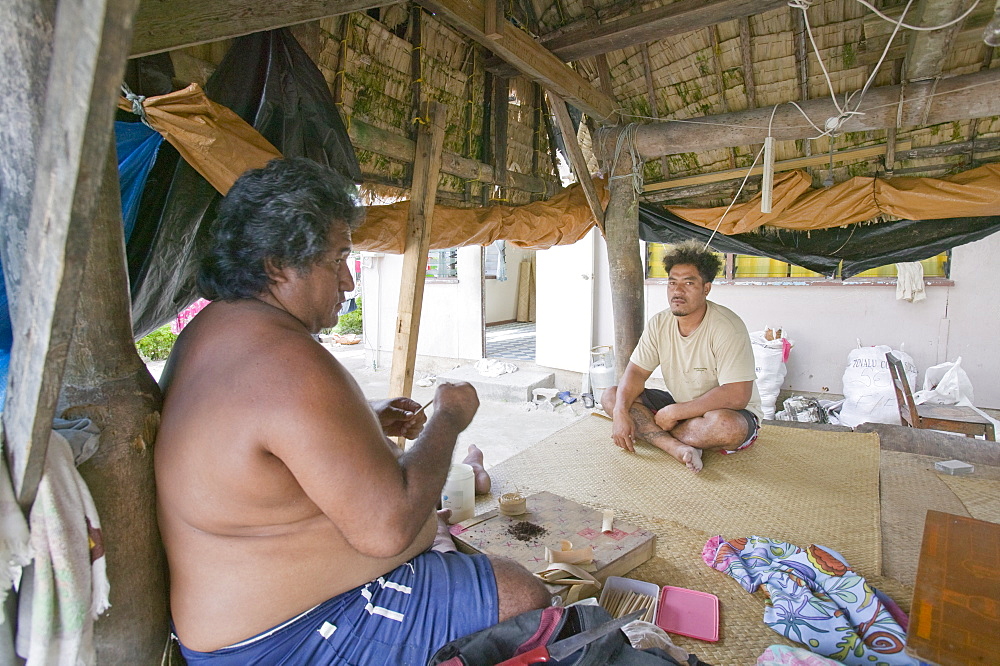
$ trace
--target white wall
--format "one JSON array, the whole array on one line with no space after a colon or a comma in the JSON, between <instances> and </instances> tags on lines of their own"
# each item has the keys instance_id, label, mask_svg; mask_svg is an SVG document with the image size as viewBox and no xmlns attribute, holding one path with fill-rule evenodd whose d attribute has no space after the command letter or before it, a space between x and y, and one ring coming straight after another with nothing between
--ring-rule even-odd
<instances>
[{"instance_id":1,"label":"white wall","mask_svg":"<svg viewBox=\"0 0 1000 666\"><path fill-rule=\"evenodd\" d=\"M953 249L952 287L927 286L927 299L919 304L895 300L895 286L828 285L802 286L715 284L709 298L737 312L751 331L770 325L782 325L795 343L788 362L788 374L783 388L792 390L841 393L843 373L848 353L859 338L863 345L887 344L897 349L901 344L914 359L922 376L927 367L962 355L962 365L972 382L978 407L1000 408L1000 356L995 344L1000 334L1000 307L996 289L1000 234ZM605 322L612 322L610 291L604 291L594 315L600 341L609 340ZM665 284L646 284L647 317L667 307Z\"/></svg>"},{"instance_id":2,"label":"white wall","mask_svg":"<svg viewBox=\"0 0 1000 666\"><path fill-rule=\"evenodd\" d=\"M479 360L483 355L482 275L481 250L479 246L459 248L457 263L458 281L435 282L429 279L425 286L417 350L418 355ZM402 255L383 254L373 257L363 254L362 280L364 313L364 336L366 350L370 352L381 351L380 364L387 364L393 349L403 262Z\"/></svg>"},{"instance_id":3,"label":"white wall","mask_svg":"<svg viewBox=\"0 0 1000 666\"><path fill-rule=\"evenodd\" d=\"M495 279L485 279L485 323L506 322L516 320L518 295L518 288L521 260L529 258L533 254L534 250L526 250L506 244L507 280L502 282Z\"/></svg>"}]
</instances>

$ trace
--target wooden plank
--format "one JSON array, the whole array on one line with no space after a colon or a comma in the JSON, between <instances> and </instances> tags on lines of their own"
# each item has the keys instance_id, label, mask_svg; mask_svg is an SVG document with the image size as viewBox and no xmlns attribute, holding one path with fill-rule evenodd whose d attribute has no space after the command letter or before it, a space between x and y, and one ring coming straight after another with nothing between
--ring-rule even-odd
<instances>
[{"instance_id":1,"label":"wooden plank","mask_svg":"<svg viewBox=\"0 0 1000 666\"><path fill-rule=\"evenodd\" d=\"M576 29L563 31L559 36L549 41L543 41L543 45L564 61L572 61L645 43L661 40L738 18L760 13L785 5L785 0L681 0L660 7L609 22L595 27L584 25Z\"/></svg>"},{"instance_id":2,"label":"wooden plank","mask_svg":"<svg viewBox=\"0 0 1000 666\"><path fill-rule=\"evenodd\" d=\"M564 101L551 91L547 91L549 106L552 111L563 137L564 143L567 149L572 169L582 187L591 211L600 227L604 228L604 211L594 185L584 156L577 140L569 114Z\"/></svg>"},{"instance_id":3,"label":"wooden plank","mask_svg":"<svg viewBox=\"0 0 1000 666\"><path fill-rule=\"evenodd\" d=\"M268 0L142 0L135 15L135 28L129 57L138 57L276 28L288 26L332 16L365 10L385 5L385 0L287 0L283 2L272 2Z\"/></svg>"},{"instance_id":4,"label":"wooden plank","mask_svg":"<svg viewBox=\"0 0 1000 666\"><path fill-rule=\"evenodd\" d=\"M1000 524L932 510L927 512L906 640L906 653L924 662L946 665L997 664L1000 660L1000 641L995 640L1000 630L1000 613L996 610L1000 595Z\"/></svg>"},{"instance_id":5,"label":"wooden plank","mask_svg":"<svg viewBox=\"0 0 1000 666\"><path fill-rule=\"evenodd\" d=\"M431 230L445 129L446 107L438 101L428 104L427 122L419 127L413 172L397 319L397 324L391 369L389 391L392 396L410 396L412 387Z\"/></svg>"},{"instance_id":6,"label":"wooden plank","mask_svg":"<svg viewBox=\"0 0 1000 666\"><path fill-rule=\"evenodd\" d=\"M484 6L485 16L485 22L484 33L487 38L493 40L502 38L503 34L502 28L505 21L503 5L502 0L485 0Z\"/></svg>"},{"instance_id":7,"label":"wooden plank","mask_svg":"<svg viewBox=\"0 0 1000 666\"><path fill-rule=\"evenodd\" d=\"M26 508L33 502L43 467L74 320L87 250L87 240L98 203L102 175L111 140L115 102L124 72L137 0L81 0L57 3L52 39L52 65L48 80L36 164L22 285L13 301L12 319L14 339L10 363L9 391L2 419L10 457L12 478L19 503Z\"/></svg>"},{"instance_id":8,"label":"wooden plank","mask_svg":"<svg viewBox=\"0 0 1000 666\"><path fill-rule=\"evenodd\" d=\"M534 41L528 33L515 27L508 22L504 22L502 37L493 41L484 35L485 14L482 4L475 0L421 0L420 4L439 15L455 28L489 49L519 70L524 75L551 90L599 122L604 123L615 122L615 103L606 95L594 88L589 81L568 67L558 58Z\"/></svg>"},{"instance_id":9,"label":"wooden plank","mask_svg":"<svg viewBox=\"0 0 1000 666\"><path fill-rule=\"evenodd\" d=\"M654 192L662 190L700 185L744 177L748 169L736 169L703 174L696 176L675 179L660 183L652 183L645 185L644 192ZM884 155L886 151L886 144L882 144L875 146L839 151L834 153L834 162L858 161ZM829 163L829 154L813 156L780 161L775 163L774 168L775 172L791 170L823 165ZM897 151L910 150L910 141L897 142ZM756 166L750 172L750 176L758 176L763 174L763 166Z\"/></svg>"},{"instance_id":10,"label":"wooden plank","mask_svg":"<svg viewBox=\"0 0 1000 666\"><path fill-rule=\"evenodd\" d=\"M498 203L508 203L507 185L508 181L508 152L510 80L502 77L494 77L493 85L492 117L494 125L492 136L492 164L494 172L494 182L496 186L492 199Z\"/></svg>"}]
</instances>

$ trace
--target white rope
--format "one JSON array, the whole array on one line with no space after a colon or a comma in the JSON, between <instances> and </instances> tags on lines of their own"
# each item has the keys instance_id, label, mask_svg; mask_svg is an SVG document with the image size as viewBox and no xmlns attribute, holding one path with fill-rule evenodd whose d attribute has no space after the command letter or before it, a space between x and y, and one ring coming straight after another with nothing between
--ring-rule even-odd
<instances>
[{"instance_id":1,"label":"white rope","mask_svg":"<svg viewBox=\"0 0 1000 666\"><path fill-rule=\"evenodd\" d=\"M960 22L967 18L979 4L980 0L975 0L968 10L958 17L946 23L936 26L923 27L902 23L902 17L899 23L901 27L916 31L933 31L945 28ZM866 7L881 18L891 23L896 23L896 21L885 15L875 7L864 0L855 0L860 4Z\"/></svg>"},{"instance_id":2,"label":"white rope","mask_svg":"<svg viewBox=\"0 0 1000 666\"><path fill-rule=\"evenodd\" d=\"M725 217L735 204L754 168L757 162L763 153L764 149L763 146L756 156L734 197L732 201L720 218L718 223L709 238L706 242L704 248L708 249L710 242L713 240Z\"/></svg>"},{"instance_id":3,"label":"white rope","mask_svg":"<svg viewBox=\"0 0 1000 666\"><path fill-rule=\"evenodd\" d=\"M618 134L614 156L610 171L609 181L622 178L631 178L634 192L633 199L635 200L643 191L643 161L638 151L636 138L638 123L628 123ZM614 176L614 170L618 163L623 149L627 149L632 163L631 173Z\"/></svg>"},{"instance_id":4,"label":"white rope","mask_svg":"<svg viewBox=\"0 0 1000 666\"><path fill-rule=\"evenodd\" d=\"M139 116L142 123L153 129L148 120L143 103L147 97L134 94L126 84L122 82L121 87L122 93L126 100L132 104L132 113Z\"/></svg>"}]
</instances>

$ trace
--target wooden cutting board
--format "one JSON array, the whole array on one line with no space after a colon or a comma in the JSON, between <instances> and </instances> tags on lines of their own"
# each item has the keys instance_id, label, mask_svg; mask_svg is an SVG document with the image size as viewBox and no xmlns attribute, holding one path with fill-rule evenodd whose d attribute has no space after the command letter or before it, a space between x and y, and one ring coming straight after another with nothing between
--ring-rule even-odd
<instances>
[{"instance_id":1,"label":"wooden cutting board","mask_svg":"<svg viewBox=\"0 0 1000 666\"><path fill-rule=\"evenodd\" d=\"M601 512L548 492L542 492L527 497L527 513L517 516L506 516L495 510L451 526L451 532L460 550L469 553L481 553L511 558L533 572L544 570L548 564L545 559L545 546L558 551L562 540L569 540L575 549L593 546L595 570L590 573L602 583L610 576L623 576L655 555L656 535L622 520L615 519L612 533L601 533L603 516ZM546 530L543 534L528 540L518 539L512 528L522 522L527 522ZM565 586L549 586L555 594L563 594Z\"/></svg>"}]
</instances>

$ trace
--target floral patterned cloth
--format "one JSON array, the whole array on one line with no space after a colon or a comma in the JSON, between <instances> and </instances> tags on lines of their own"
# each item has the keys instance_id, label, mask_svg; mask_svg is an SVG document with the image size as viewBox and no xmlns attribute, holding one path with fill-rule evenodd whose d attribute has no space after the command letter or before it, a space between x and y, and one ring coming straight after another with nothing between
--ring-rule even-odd
<instances>
[{"instance_id":1,"label":"floral patterned cloth","mask_svg":"<svg viewBox=\"0 0 1000 666\"><path fill-rule=\"evenodd\" d=\"M778 633L809 648L813 652L852 666L869 665L918 665L918 661L904 654L905 633L864 578L852 571L844 559L836 552L814 544L803 550L795 545L757 536L728 540L718 536L708 540L703 551L703 560L711 567L729 575L750 593L762 586L768 596L763 621Z\"/></svg>"}]
</instances>

